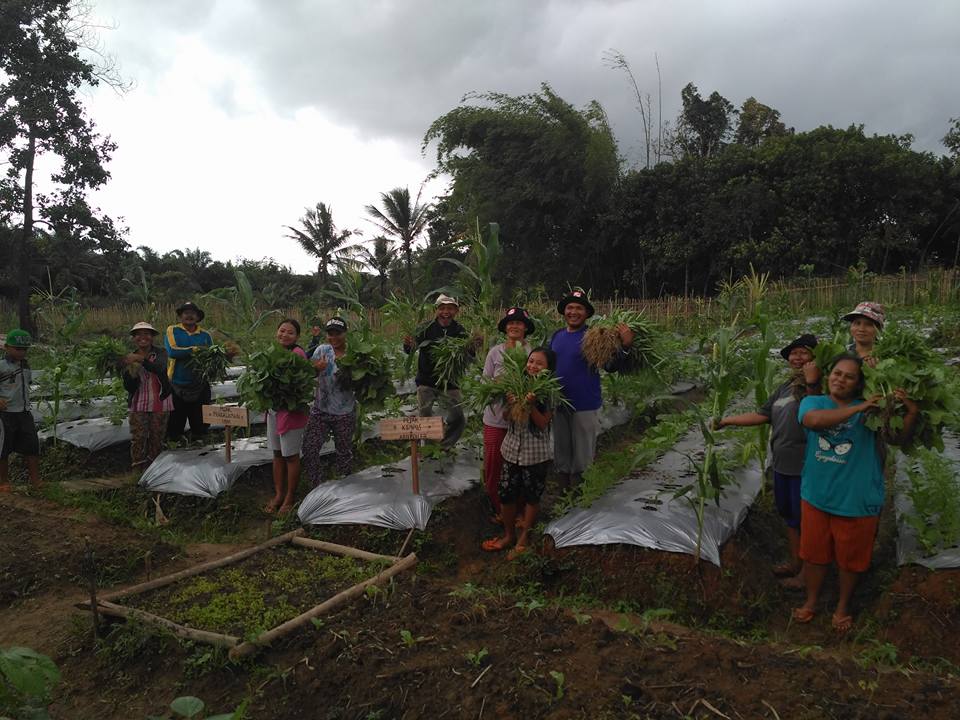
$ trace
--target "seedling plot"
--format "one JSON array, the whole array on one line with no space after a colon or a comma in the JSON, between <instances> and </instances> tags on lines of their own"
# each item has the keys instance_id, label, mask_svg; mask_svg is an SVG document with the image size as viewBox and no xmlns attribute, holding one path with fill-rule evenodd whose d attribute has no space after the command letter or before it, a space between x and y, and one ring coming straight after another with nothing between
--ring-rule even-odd
<instances>
[{"instance_id":1,"label":"seedling plot","mask_svg":"<svg viewBox=\"0 0 960 720\"><path fill-rule=\"evenodd\" d=\"M363 594L369 586L380 585L417 563L416 555L412 553L402 558L371 553L354 548L302 537L303 529L297 529L246 550L123 590L104 595L96 600L98 614L139 620L168 630L178 636L227 648L232 660L249 655Z\"/></svg>"}]
</instances>

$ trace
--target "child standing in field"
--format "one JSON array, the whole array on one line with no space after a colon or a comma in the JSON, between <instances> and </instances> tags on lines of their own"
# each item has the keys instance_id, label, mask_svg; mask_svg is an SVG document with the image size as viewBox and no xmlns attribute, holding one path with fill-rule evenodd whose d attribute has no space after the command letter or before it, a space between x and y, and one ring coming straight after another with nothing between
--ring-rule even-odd
<instances>
[{"instance_id":1,"label":"child standing in field","mask_svg":"<svg viewBox=\"0 0 960 720\"><path fill-rule=\"evenodd\" d=\"M131 466L135 469L146 469L159 454L163 446L169 416L174 406L171 386L167 374L168 357L165 350L152 344L160 333L147 322L137 322L129 332L137 349L123 358L124 371L121 376L128 395L129 421L131 436Z\"/></svg>"},{"instance_id":2,"label":"child standing in field","mask_svg":"<svg viewBox=\"0 0 960 720\"><path fill-rule=\"evenodd\" d=\"M552 410L530 393L524 398L507 397L509 404L526 403L529 411L529 419L522 422L511 420L500 448L504 463L498 492L504 529L504 536L483 541L482 550L493 552L505 549L517 542L507 559L512 559L528 549L529 534L535 523L539 509L540 499L545 487L546 477L554 454L553 439L551 430ZM550 348L538 347L531 351L527 358L526 371L530 375L536 375L545 370L554 371L557 356ZM524 512L518 537L515 526L518 503L524 503Z\"/></svg>"},{"instance_id":3,"label":"child standing in field","mask_svg":"<svg viewBox=\"0 0 960 720\"><path fill-rule=\"evenodd\" d=\"M6 338L3 356L0 360L0 447L0 487L9 487L9 457L14 451L24 457L31 485L35 488L40 487L39 460L39 441L35 423L31 414L29 389L32 379L32 372L26 358L31 342L30 334L21 329L14 329L9 332Z\"/></svg>"},{"instance_id":4,"label":"child standing in field","mask_svg":"<svg viewBox=\"0 0 960 720\"><path fill-rule=\"evenodd\" d=\"M269 514L277 512L283 516L292 510L301 468L300 455L304 432L308 418L306 412L299 410L272 409L267 412L267 434L269 446L273 453L273 461L272 465L275 494L273 498L264 509ZM306 353L297 344L301 329L297 320L287 317L277 326L276 339L280 345L306 359Z\"/></svg>"}]
</instances>

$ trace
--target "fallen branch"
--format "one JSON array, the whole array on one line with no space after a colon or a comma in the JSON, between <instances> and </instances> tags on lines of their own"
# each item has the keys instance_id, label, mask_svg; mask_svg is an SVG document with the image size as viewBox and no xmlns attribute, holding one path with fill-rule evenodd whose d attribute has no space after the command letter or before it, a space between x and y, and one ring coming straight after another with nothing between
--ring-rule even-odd
<instances>
[{"instance_id":1,"label":"fallen branch","mask_svg":"<svg viewBox=\"0 0 960 720\"><path fill-rule=\"evenodd\" d=\"M324 551L338 555L345 556L371 561L385 561L392 564L398 561L400 557L372 553L351 547L304 537L297 536L291 540L292 544Z\"/></svg>"},{"instance_id":2,"label":"fallen branch","mask_svg":"<svg viewBox=\"0 0 960 720\"><path fill-rule=\"evenodd\" d=\"M132 618L161 627L180 637L203 642L227 648L235 648L240 641L238 637L191 628L139 609L125 607L100 599L96 608L103 614L128 619Z\"/></svg>"}]
</instances>

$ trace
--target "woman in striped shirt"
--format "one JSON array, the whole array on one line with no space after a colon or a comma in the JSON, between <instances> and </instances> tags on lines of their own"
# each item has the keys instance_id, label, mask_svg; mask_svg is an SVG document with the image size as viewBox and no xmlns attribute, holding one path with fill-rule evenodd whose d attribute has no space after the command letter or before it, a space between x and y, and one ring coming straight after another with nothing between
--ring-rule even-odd
<instances>
[{"instance_id":1,"label":"woman in striped shirt","mask_svg":"<svg viewBox=\"0 0 960 720\"><path fill-rule=\"evenodd\" d=\"M122 374L124 385L128 394L129 420L131 435L131 464L134 469L144 469L149 466L161 451L165 437L169 415L173 408L172 388L167 375L168 356L164 349L153 344L154 340L160 333L147 322L137 322L130 331L136 350L122 358L125 369Z\"/></svg>"}]
</instances>

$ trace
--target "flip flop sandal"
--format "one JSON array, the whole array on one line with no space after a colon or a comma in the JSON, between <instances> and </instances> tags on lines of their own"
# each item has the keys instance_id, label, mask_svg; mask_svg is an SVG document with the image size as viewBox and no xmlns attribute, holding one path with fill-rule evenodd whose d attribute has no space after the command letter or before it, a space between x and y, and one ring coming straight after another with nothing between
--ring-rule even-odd
<instances>
[{"instance_id":1,"label":"flip flop sandal","mask_svg":"<svg viewBox=\"0 0 960 720\"><path fill-rule=\"evenodd\" d=\"M793 610L792 615L793 621L802 624L810 623L815 618L815 611L801 607Z\"/></svg>"},{"instance_id":2,"label":"flip flop sandal","mask_svg":"<svg viewBox=\"0 0 960 720\"><path fill-rule=\"evenodd\" d=\"M836 634L843 636L847 634L851 630L853 623L853 618L849 615L839 616L835 614L832 617L832 627Z\"/></svg>"},{"instance_id":3,"label":"flip flop sandal","mask_svg":"<svg viewBox=\"0 0 960 720\"><path fill-rule=\"evenodd\" d=\"M777 577L791 577L797 575L799 568L795 568L795 566L788 562L784 562L777 565L773 566L772 571L773 575Z\"/></svg>"},{"instance_id":4,"label":"flip flop sandal","mask_svg":"<svg viewBox=\"0 0 960 720\"><path fill-rule=\"evenodd\" d=\"M506 549L506 545L499 536L498 538L491 538L482 542L481 547L483 551L490 552L499 552Z\"/></svg>"},{"instance_id":5,"label":"flip flop sandal","mask_svg":"<svg viewBox=\"0 0 960 720\"><path fill-rule=\"evenodd\" d=\"M528 547L523 545L517 545L507 554L507 559L511 561L516 559L520 556L528 552Z\"/></svg>"}]
</instances>

